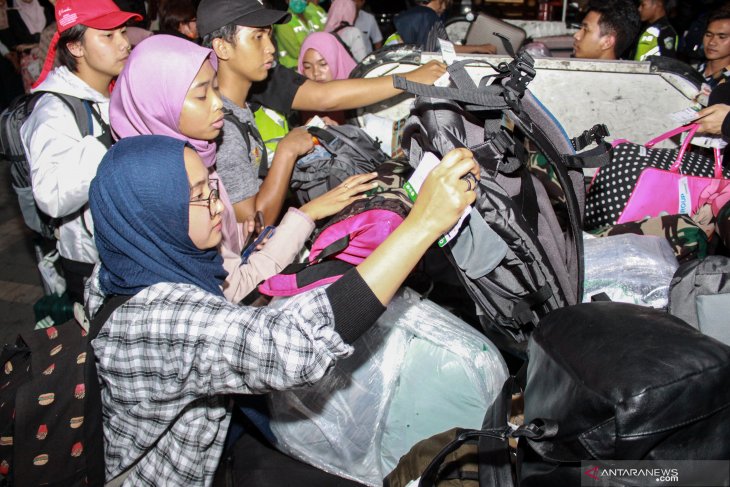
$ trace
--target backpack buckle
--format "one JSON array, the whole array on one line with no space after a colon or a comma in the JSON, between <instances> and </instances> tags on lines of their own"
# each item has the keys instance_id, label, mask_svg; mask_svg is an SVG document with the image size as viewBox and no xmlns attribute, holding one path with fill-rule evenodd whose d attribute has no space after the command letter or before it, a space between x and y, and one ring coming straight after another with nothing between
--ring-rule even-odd
<instances>
[{"instance_id":1,"label":"backpack buckle","mask_svg":"<svg viewBox=\"0 0 730 487\"><path fill-rule=\"evenodd\" d=\"M534 78L536 74L536 70L534 68L534 60L528 53L524 52L510 63L508 67L510 72L510 78L505 85L508 88L516 92L521 97L524 93L528 85Z\"/></svg>"},{"instance_id":2,"label":"backpack buckle","mask_svg":"<svg viewBox=\"0 0 730 487\"><path fill-rule=\"evenodd\" d=\"M610 135L610 132L605 124L596 124L590 129L584 131L581 135L571 139L571 143L576 151L580 151L592 143L600 144L604 138Z\"/></svg>"}]
</instances>

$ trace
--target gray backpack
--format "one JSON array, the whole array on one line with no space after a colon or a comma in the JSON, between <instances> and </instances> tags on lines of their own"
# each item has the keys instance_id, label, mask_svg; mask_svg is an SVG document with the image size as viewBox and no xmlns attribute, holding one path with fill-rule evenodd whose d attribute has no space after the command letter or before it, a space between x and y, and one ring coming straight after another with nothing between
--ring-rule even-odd
<instances>
[{"instance_id":1,"label":"gray backpack","mask_svg":"<svg viewBox=\"0 0 730 487\"><path fill-rule=\"evenodd\" d=\"M693 260L681 265L675 273L670 285L668 311L700 331L730 346L730 322L728 318L730 314L730 258L723 256L709 256L702 260Z\"/></svg>"},{"instance_id":2,"label":"gray backpack","mask_svg":"<svg viewBox=\"0 0 730 487\"><path fill-rule=\"evenodd\" d=\"M490 272L480 275L471 274L457 264L452 247L447 249L447 256L454 264L460 279L475 303L483 330L498 347L522 353L531 332L541 318L553 310L582 301L583 262L582 225L585 192L582 173L576 169L606 163L608 145L602 139L609 133L601 124L571 141L551 114L525 87L535 75L530 54L522 54L510 63L494 67L498 74L490 86L483 79L478 88L464 68L466 64L481 61L467 60L454 63L448 69L453 87L422 86L396 76L394 86L417 95L415 106L404 130L403 144L412 165L417 166L423 152L430 151L440 157L453 148L464 147L471 149L481 167L481 180L478 186L475 208L489 227L507 246L506 255ZM574 153L593 142L600 144L597 149L578 156ZM494 253L496 245L476 249L482 256ZM541 155L539 171L534 166L534 151ZM515 127L503 123L503 117L508 118Z\"/></svg>"},{"instance_id":3,"label":"gray backpack","mask_svg":"<svg viewBox=\"0 0 730 487\"><path fill-rule=\"evenodd\" d=\"M374 140L361 128L350 125L340 125L323 128L309 127L308 131L319 141L312 152L298 159L292 174L290 185L295 194L298 201L303 204L325 193L339 184L349 176L371 172L375 171L378 166L390 158L380 149L380 143Z\"/></svg>"},{"instance_id":4,"label":"gray backpack","mask_svg":"<svg viewBox=\"0 0 730 487\"><path fill-rule=\"evenodd\" d=\"M31 171L28 159L23 147L20 135L20 128L27 119L42 96L49 94L61 100L72 113L82 136L94 135L108 148L112 145L111 130L96 111L91 106L92 102L69 95L52 92L39 91L17 97L0 115L0 158L9 161L13 188L17 195L19 204L24 221L29 228L47 238L53 238L56 225L51 218L40 211L37 206L32 191ZM97 135L93 133L93 117L102 129L102 133Z\"/></svg>"}]
</instances>

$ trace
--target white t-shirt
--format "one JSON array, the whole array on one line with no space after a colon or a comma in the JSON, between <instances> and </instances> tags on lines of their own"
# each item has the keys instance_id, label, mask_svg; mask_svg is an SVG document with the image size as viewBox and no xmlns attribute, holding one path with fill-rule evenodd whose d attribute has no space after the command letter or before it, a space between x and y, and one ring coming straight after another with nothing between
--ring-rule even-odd
<instances>
[{"instance_id":1,"label":"white t-shirt","mask_svg":"<svg viewBox=\"0 0 730 487\"><path fill-rule=\"evenodd\" d=\"M370 13L363 10L360 10L355 22L355 27L359 29L362 33L364 37L368 55L372 51L372 47L377 43L382 41L383 37L375 17Z\"/></svg>"},{"instance_id":2,"label":"white t-shirt","mask_svg":"<svg viewBox=\"0 0 730 487\"><path fill-rule=\"evenodd\" d=\"M348 26L339 30L335 33L348 47L355 61L359 63L369 52L367 48L367 43L364 39L364 37L358 28L352 26Z\"/></svg>"}]
</instances>

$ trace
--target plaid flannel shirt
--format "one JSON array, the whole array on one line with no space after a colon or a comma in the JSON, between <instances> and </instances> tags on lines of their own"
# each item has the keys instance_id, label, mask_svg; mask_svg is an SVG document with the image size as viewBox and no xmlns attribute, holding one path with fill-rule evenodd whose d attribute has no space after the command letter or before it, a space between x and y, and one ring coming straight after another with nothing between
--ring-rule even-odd
<instances>
[{"instance_id":1,"label":"plaid flannel shirt","mask_svg":"<svg viewBox=\"0 0 730 487\"><path fill-rule=\"evenodd\" d=\"M314 290L291 300L284 309L239 307L190 284L159 283L144 289L113 313L93 342L101 385L104 424L106 477L109 481L131 467L131 473L123 485L210 485L220 459L230 419L229 393L262 393L312 384L321 378L336 360L347 356L353 351L335 331L332 309L323 289ZM88 286L87 306L93 317L104 299L95 272Z\"/></svg>"}]
</instances>

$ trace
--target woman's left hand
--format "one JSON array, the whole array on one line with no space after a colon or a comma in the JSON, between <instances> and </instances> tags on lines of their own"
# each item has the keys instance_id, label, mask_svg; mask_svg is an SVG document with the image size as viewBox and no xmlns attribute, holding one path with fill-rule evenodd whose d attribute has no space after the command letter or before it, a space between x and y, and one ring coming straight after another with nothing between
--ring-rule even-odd
<instances>
[{"instance_id":1,"label":"woman's left hand","mask_svg":"<svg viewBox=\"0 0 730 487\"><path fill-rule=\"evenodd\" d=\"M312 200L301 207L300 210L306 214L314 221L336 214L350 204L358 199L367 198L363 193L372 189L378 186L377 182L372 182L372 179L376 177L377 173L373 172L349 177L339 185L328 192Z\"/></svg>"}]
</instances>

